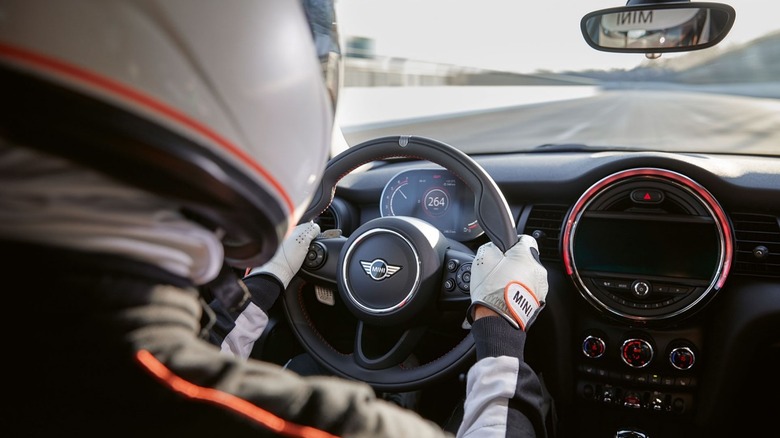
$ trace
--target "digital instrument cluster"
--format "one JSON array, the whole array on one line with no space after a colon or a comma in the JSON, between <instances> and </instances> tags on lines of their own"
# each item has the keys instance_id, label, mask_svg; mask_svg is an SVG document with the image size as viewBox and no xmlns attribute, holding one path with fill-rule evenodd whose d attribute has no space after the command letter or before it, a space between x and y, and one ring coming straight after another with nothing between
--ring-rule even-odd
<instances>
[{"instance_id":1,"label":"digital instrument cluster","mask_svg":"<svg viewBox=\"0 0 780 438\"><path fill-rule=\"evenodd\" d=\"M459 241L467 241L482 235L483 231L477 220L475 210L475 198L472 190L462 181L449 171L444 169L412 169L400 172L386 184L381 195L380 208L381 216L403 216L414 217L430 223L439 229L446 237Z\"/></svg>"}]
</instances>

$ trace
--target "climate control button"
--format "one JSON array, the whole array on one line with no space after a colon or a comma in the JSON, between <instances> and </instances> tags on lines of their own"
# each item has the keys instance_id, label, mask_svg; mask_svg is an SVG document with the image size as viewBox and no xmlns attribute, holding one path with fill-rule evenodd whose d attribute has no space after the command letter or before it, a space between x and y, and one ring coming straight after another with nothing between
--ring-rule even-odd
<instances>
[{"instance_id":1,"label":"climate control button","mask_svg":"<svg viewBox=\"0 0 780 438\"><path fill-rule=\"evenodd\" d=\"M688 347L677 347L672 350L670 354L669 359L672 365L676 368L680 370L686 370L690 369L693 365L695 361L695 356L692 350Z\"/></svg>"},{"instance_id":2,"label":"climate control button","mask_svg":"<svg viewBox=\"0 0 780 438\"><path fill-rule=\"evenodd\" d=\"M601 338L594 336L590 335L585 338L582 345L582 350L586 357L594 359L599 358L603 355L606 350L605 342Z\"/></svg>"},{"instance_id":3,"label":"climate control button","mask_svg":"<svg viewBox=\"0 0 780 438\"><path fill-rule=\"evenodd\" d=\"M633 368L643 368L650 363L654 355L653 349L649 342L643 339L635 338L631 338L624 342L621 347L621 358L626 364Z\"/></svg>"}]
</instances>

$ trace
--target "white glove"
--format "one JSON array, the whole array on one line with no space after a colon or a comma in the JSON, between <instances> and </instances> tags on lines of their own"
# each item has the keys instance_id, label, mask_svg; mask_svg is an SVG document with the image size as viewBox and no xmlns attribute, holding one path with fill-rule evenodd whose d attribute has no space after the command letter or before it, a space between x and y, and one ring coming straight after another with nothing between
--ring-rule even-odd
<instances>
[{"instance_id":1,"label":"white glove","mask_svg":"<svg viewBox=\"0 0 780 438\"><path fill-rule=\"evenodd\" d=\"M526 330L544 306L548 291L547 272L538 260L538 248L536 240L528 235L520 235L517 243L503 254L491 241L480 247L472 264L471 275L471 305L467 314L469 322L473 322L473 313L476 304L482 305L501 315L514 327Z\"/></svg>"},{"instance_id":2,"label":"white glove","mask_svg":"<svg viewBox=\"0 0 780 438\"><path fill-rule=\"evenodd\" d=\"M319 225L313 222L308 222L297 226L293 230L291 234L287 236L282 244L270 261L258 267L252 268L246 277L262 273L271 275L277 278L286 289L292 279L301 267L309 248L311 241L320 233L320 229Z\"/></svg>"}]
</instances>

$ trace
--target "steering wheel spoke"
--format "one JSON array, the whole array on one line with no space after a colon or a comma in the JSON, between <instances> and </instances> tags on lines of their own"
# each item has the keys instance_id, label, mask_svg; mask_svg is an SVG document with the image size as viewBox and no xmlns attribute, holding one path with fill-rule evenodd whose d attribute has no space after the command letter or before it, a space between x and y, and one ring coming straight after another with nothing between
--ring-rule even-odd
<instances>
[{"instance_id":1,"label":"steering wheel spoke","mask_svg":"<svg viewBox=\"0 0 780 438\"><path fill-rule=\"evenodd\" d=\"M396 366L410 356L424 334L427 328L420 326L403 330L399 333L385 328L372 327L359 320L355 339L354 360L358 365L370 370L381 370Z\"/></svg>"},{"instance_id":2,"label":"steering wheel spoke","mask_svg":"<svg viewBox=\"0 0 780 438\"><path fill-rule=\"evenodd\" d=\"M326 235L315 238L310 245L309 250L305 258L300 272L317 279L336 284L338 280L338 261L347 239L339 233L331 237Z\"/></svg>"}]
</instances>

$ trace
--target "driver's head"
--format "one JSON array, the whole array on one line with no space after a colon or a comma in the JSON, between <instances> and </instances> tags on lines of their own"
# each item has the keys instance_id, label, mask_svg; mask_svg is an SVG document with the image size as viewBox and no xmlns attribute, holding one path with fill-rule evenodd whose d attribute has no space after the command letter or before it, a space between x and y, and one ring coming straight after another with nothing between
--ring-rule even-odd
<instances>
[{"instance_id":1,"label":"driver's head","mask_svg":"<svg viewBox=\"0 0 780 438\"><path fill-rule=\"evenodd\" d=\"M270 258L287 231L298 222L313 193L328 157L338 83L338 45L332 0L278 1L236 0L226 1L200 0L6 0L0 3L0 93L3 103L0 118L0 137L8 144L21 145L58 156L179 205L186 216L221 235L227 259L238 266L256 265Z\"/></svg>"}]
</instances>

